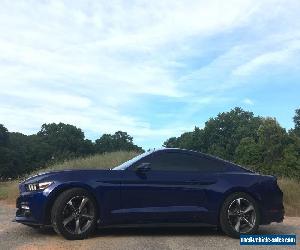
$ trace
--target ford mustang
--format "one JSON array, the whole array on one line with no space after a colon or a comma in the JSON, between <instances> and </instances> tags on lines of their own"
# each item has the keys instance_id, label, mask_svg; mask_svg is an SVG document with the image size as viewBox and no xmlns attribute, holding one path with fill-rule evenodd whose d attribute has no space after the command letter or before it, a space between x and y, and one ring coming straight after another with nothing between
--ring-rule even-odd
<instances>
[{"instance_id":1,"label":"ford mustang","mask_svg":"<svg viewBox=\"0 0 300 250\"><path fill-rule=\"evenodd\" d=\"M118 226L129 226L200 225L217 227L230 236L237 237L241 234L255 234L259 225L280 222L284 219L283 194L277 184L276 177L258 174L240 166L209 155L193 151L178 149L160 149L144 153L110 170L68 170L44 173L32 177L19 184L20 195L16 203L17 209L15 221L33 227L52 226L57 233L68 239L83 239L89 236L96 228Z\"/></svg>"}]
</instances>

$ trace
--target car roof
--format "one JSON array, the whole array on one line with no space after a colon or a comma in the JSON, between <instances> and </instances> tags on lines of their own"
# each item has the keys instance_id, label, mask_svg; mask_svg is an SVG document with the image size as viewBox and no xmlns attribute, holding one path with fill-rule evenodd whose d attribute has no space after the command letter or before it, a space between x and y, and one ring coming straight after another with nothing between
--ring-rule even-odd
<instances>
[{"instance_id":1,"label":"car roof","mask_svg":"<svg viewBox=\"0 0 300 250\"><path fill-rule=\"evenodd\" d=\"M223 159L207 154L203 153L198 151L185 149L177 148L158 148L160 149L155 149L151 152L170 152L185 153L194 154L204 156L211 158L213 158L225 161Z\"/></svg>"}]
</instances>

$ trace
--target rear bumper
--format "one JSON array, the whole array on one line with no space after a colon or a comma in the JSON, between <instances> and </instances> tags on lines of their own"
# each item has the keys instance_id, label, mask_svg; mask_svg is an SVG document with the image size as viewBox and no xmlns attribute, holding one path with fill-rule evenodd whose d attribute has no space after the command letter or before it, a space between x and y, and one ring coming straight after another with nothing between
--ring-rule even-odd
<instances>
[{"instance_id":1,"label":"rear bumper","mask_svg":"<svg viewBox=\"0 0 300 250\"><path fill-rule=\"evenodd\" d=\"M260 224L269 224L273 222L278 222L278 223L283 221L285 212L283 204L283 194L282 190L278 186L276 177L272 176L262 176L263 180L260 185L260 191L259 189L260 199L259 205L260 209Z\"/></svg>"},{"instance_id":2,"label":"rear bumper","mask_svg":"<svg viewBox=\"0 0 300 250\"><path fill-rule=\"evenodd\" d=\"M285 212L283 207L279 209L275 209L267 211L263 214L262 213L261 219L261 223L259 224L265 225L269 224L273 222L275 222L279 223L283 221Z\"/></svg>"}]
</instances>

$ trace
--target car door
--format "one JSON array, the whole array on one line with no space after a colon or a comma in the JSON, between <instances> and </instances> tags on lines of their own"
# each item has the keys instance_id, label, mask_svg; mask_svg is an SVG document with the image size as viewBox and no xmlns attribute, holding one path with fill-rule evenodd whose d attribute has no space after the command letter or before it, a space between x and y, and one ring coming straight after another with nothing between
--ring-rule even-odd
<instances>
[{"instance_id":1,"label":"car door","mask_svg":"<svg viewBox=\"0 0 300 250\"><path fill-rule=\"evenodd\" d=\"M208 187L215 184L217 180L212 176L199 170L199 158L192 154L173 151L157 151L143 158L124 171L123 177L121 183L121 207L120 211L115 211L118 215L122 223L126 222L130 223L135 222L160 222L164 223L173 222L184 222L201 221L201 217L205 216L207 209L203 206L206 198L205 191ZM149 169L145 168L141 170L139 168L147 165Z\"/></svg>"}]
</instances>

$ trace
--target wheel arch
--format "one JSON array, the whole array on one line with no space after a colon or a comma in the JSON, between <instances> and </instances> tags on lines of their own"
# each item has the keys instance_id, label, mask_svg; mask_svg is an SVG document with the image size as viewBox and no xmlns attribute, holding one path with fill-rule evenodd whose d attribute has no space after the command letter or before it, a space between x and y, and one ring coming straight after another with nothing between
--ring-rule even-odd
<instances>
[{"instance_id":1,"label":"wheel arch","mask_svg":"<svg viewBox=\"0 0 300 250\"><path fill-rule=\"evenodd\" d=\"M258 211L260 215L262 214L261 205L261 196L254 192L251 192L249 189L241 187L236 187L231 189L230 189L225 192L219 205L218 210L218 222L220 225L220 216L222 207L226 199L231 195L235 193L244 193L248 195L254 199L258 207L259 211Z\"/></svg>"},{"instance_id":2,"label":"wheel arch","mask_svg":"<svg viewBox=\"0 0 300 250\"><path fill-rule=\"evenodd\" d=\"M94 193L92 188L88 185L80 183L75 183L77 182L73 183L62 184L58 186L53 190L52 191L48 198L44 211L44 224L46 225L50 225L51 223L51 211L54 204L54 203L59 196L60 195L64 192L71 189L76 188L80 188L88 192L91 196L94 199L97 211L99 214L99 207L98 200L95 193Z\"/></svg>"}]
</instances>

